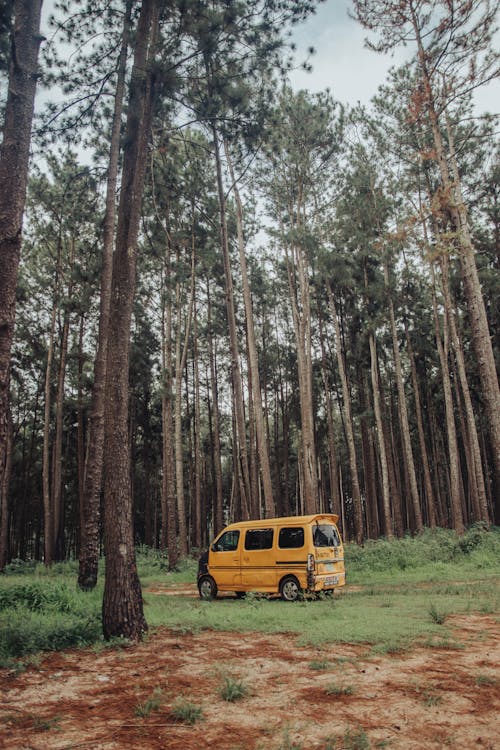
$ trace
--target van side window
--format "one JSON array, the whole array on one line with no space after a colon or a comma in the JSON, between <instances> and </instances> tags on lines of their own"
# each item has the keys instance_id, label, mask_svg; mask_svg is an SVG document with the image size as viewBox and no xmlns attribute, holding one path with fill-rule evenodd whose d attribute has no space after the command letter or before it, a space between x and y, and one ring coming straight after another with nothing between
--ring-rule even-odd
<instances>
[{"instance_id":1,"label":"van side window","mask_svg":"<svg viewBox=\"0 0 500 750\"><path fill-rule=\"evenodd\" d=\"M287 527L279 529L279 539L278 544L279 548L297 549L304 546L304 529L301 527L292 527L288 528Z\"/></svg>"},{"instance_id":2,"label":"van side window","mask_svg":"<svg viewBox=\"0 0 500 750\"><path fill-rule=\"evenodd\" d=\"M239 530L226 531L213 546L213 551L221 552L222 551L235 551L238 546L239 537L240 533Z\"/></svg>"},{"instance_id":3,"label":"van side window","mask_svg":"<svg viewBox=\"0 0 500 750\"><path fill-rule=\"evenodd\" d=\"M256 550L271 549L273 545L273 531L272 527L267 529L263 529L247 530L245 537L245 550Z\"/></svg>"}]
</instances>

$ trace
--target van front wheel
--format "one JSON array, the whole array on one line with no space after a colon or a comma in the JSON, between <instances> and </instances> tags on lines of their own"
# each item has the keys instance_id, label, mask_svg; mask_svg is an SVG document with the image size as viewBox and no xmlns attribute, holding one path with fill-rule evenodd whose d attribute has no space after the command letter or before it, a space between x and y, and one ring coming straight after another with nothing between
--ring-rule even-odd
<instances>
[{"instance_id":1,"label":"van front wheel","mask_svg":"<svg viewBox=\"0 0 500 750\"><path fill-rule=\"evenodd\" d=\"M298 580L293 576L286 576L281 582L279 587L281 598L286 601L295 601L300 598L301 593L301 589Z\"/></svg>"},{"instance_id":2,"label":"van front wheel","mask_svg":"<svg viewBox=\"0 0 500 750\"><path fill-rule=\"evenodd\" d=\"M217 586L214 579L208 575L203 575L198 582L198 587L200 598L204 600L210 600L216 598L217 594Z\"/></svg>"}]
</instances>

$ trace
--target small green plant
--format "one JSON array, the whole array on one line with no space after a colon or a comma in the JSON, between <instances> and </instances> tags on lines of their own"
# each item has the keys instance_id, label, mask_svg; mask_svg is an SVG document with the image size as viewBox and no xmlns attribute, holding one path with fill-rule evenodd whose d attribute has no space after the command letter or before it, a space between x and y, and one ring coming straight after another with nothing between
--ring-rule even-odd
<instances>
[{"instance_id":1,"label":"small green plant","mask_svg":"<svg viewBox=\"0 0 500 750\"><path fill-rule=\"evenodd\" d=\"M431 603L428 610L432 622L440 625L444 624L445 620L446 620L447 614L441 611L439 611L434 603Z\"/></svg>"},{"instance_id":2,"label":"small green plant","mask_svg":"<svg viewBox=\"0 0 500 750\"><path fill-rule=\"evenodd\" d=\"M324 750L370 750L370 744L367 735L361 727L354 729L348 728L342 737L336 736L327 737Z\"/></svg>"},{"instance_id":3,"label":"small green plant","mask_svg":"<svg viewBox=\"0 0 500 750\"><path fill-rule=\"evenodd\" d=\"M229 702L233 702L240 700L248 695L248 688L242 681L236 680L230 677L225 677L223 682L219 689L219 693L222 699Z\"/></svg>"},{"instance_id":4,"label":"small green plant","mask_svg":"<svg viewBox=\"0 0 500 750\"><path fill-rule=\"evenodd\" d=\"M442 701L442 696L436 694L426 689L423 694L423 701L425 705L429 707L433 707L439 705Z\"/></svg>"},{"instance_id":5,"label":"small green plant","mask_svg":"<svg viewBox=\"0 0 500 750\"><path fill-rule=\"evenodd\" d=\"M321 659L323 660L314 660L311 662L309 664L310 669L316 670L318 671L327 670L329 669L331 665L329 661L325 659Z\"/></svg>"},{"instance_id":6,"label":"small green plant","mask_svg":"<svg viewBox=\"0 0 500 750\"><path fill-rule=\"evenodd\" d=\"M59 724L62 719L58 716L46 719L35 715L33 718L33 731L49 731L53 729L59 729Z\"/></svg>"},{"instance_id":7,"label":"small green plant","mask_svg":"<svg viewBox=\"0 0 500 750\"><path fill-rule=\"evenodd\" d=\"M283 738L277 750L302 750L302 744L294 741L290 735L290 731L287 727L283 734Z\"/></svg>"},{"instance_id":8,"label":"small green plant","mask_svg":"<svg viewBox=\"0 0 500 750\"><path fill-rule=\"evenodd\" d=\"M162 702L163 692L161 688L156 688L153 693L152 696L142 703L137 704L135 708L135 715L143 718L147 717L154 711L158 710L160 707Z\"/></svg>"},{"instance_id":9,"label":"small green plant","mask_svg":"<svg viewBox=\"0 0 500 750\"><path fill-rule=\"evenodd\" d=\"M176 699L171 709L171 712L174 718L179 721L186 724L193 725L202 720L203 718L203 709L199 706L181 696Z\"/></svg>"},{"instance_id":10,"label":"small green plant","mask_svg":"<svg viewBox=\"0 0 500 750\"><path fill-rule=\"evenodd\" d=\"M326 695L333 695L340 696L344 695L346 696L351 695L355 692L353 686L336 683L330 683L325 689Z\"/></svg>"},{"instance_id":11,"label":"small green plant","mask_svg":"<svg viewBox=\"0 0 500 750\"><path fill-rule=\"evenodd\" d=\"M480 674L476 678L476 686L488 686L492 687L499 684L499 680L496 678L489 675Z\"/></svg>"}]
</instances>

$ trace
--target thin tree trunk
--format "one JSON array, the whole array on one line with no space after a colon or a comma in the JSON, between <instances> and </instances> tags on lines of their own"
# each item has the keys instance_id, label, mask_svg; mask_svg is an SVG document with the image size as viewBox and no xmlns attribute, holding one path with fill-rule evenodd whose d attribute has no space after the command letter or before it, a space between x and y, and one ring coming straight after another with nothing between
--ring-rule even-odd
<instances>
[{"instance_id":1,"label":"thin tree trunk","mask_svg":"<svg viewBox=\"0 0 500 750\"><path fill-rule=\"evenodd\" d=\"M269 448L266 433L262 403L262 397L259 370L252 301L248 277L243 230L243 209L240 196L228 147L225 141L225 151L232 183L232 187L236 202L236 213L238 244L247 334L250 373L252 387L253 403L255 414L255 425L264 497L264 504L266 517L275 517L275 510L269 456Z\"/></svg>"},{"instance_id":2,"label":"thin tree trunk","mask_svg":"<svg viewBox=\"0 0 500 750\"><path fill-rule=\"evenodd\" d=\"M486 493L478 434L477 430L467 377L464 357L456 326L449 285L448 260L447 256L441 256L441 263L444 301L450 332L452 346L454 351L465 408L467 430L471 446L472 462L472 472L475 476L473 491L473 502L476 507L477 521L481 520L488 524L490 521L488 511Z\"/></svg>"},{"instance_id":3,"label":"thin tree trunk","mask_svg":"<svg viewBox=\"0 0 500 750\"><path fill-rule=\"evenodd\" d=\"M194 238L193 242L191 262L191 284L189 296L187 318L185 324L184 339L181 343L181 314L180 283L177 282L176 291L177 325L176 339L175 380L174 432L176 479L176 495L179 533L179 552L181 557L188 557L188 536L184 488L183 445L182 434L182 377L186 362L190 333L194 300L195 280L195 261Z\"/></svg>"},{"instance_id":4,"label":"thin tree trunk","mask_svg":"<svg viewBox=\"0 0 500 750\"><path fill-rule=\"evenodd\" d=\"M213 521L214 527L214 534L218 534L224 525L223 493L222 476L221 447L218 392L218 387L214 341L211 310L212 309L209 284L207 279L207 296L208 308L207 312L208 324L208 353L210 364L210 378L212 401L213 437L212 445L214 472L215 476L215 492L214 515Z\"/></svg>"},{"instance_id":5,"label":"thin tree trunk","mask_svg":"<svg viewBox=\"0 0 500 750\"><path fill-rule=\"evenodd\" d=\"M63 424L64 399L66 367L69 333L69 313L65 310L61 338L57 390L55 406L55 429L53 453L52 478L53 478L52 489L53 533L54 551L58 559L62 559L61 554L62 546L60 535L62 531L62 458ZM71 300L71 284L68 293L68 300Z\"/></svg>"},{"instance_id":6,"label":"thin tree trunk","mask_svg":"<svg viewBox=\"0 0 500 750\"><path fill-rule=\"evenodd\" d=\"M388 298L395 370L396 382L398 394L398 412L400 421L405 463L408 477L413 516L416 531L420 533L423 529L423 525L413 452L411 442L409 423L402 371L393 302L389 293ZM384 275L387 291L389 288L389 272L387 262L384 265Z\"/></svg>"},{"instance_id":7,"label":"thin tree trunk","mask_svg":"<svg viewBox=\"0 0 500 750\"><path fill-rule=\"evenodd\" d=\"M193 369L194 391L194 507L195 513L194 544L197 549L200 549L202 545L202 501L201 482L202 460L201 435L201 415L200 392L199 358L198 341L198 317L196 299L196 293L194 297L193 322Z\"/></svg>"},{"instance_id":8,"label":"thin tree trunk","mask_svg":"<svg viewBox=\"0 0 500 750\"><path fill-rule=\"evenodd\" d=\"M178 564L177 519L175 482L175 465L173 431L173 386L172 375L173 371L172 352L172 303L167 285L171 275L170 242L167 236L167 245L165 257L165 272L166 282L163 288L162 311L162 364L163 376L162 399L162 502L161 549L168 549L168 564L169 570L174 570Z\"/></svg>"},{"instance_id":9,"label":"thin tree trunk","mask_svg":"<svg viewBox=\"0 0 500 750\"><path fill-rule=\"evenodd\" d=\"M335 332L337 359L341 381L343 398L344 414L344 422L348 449L351 474L354 529L356 542L362 545L364 537L362 509L358 470L351 405L351 401L347 376L342 353L342 342L336 307L332 290L327 283L327 293Z\"/></svg>"},{"instance_id":10,"label":"thin tree trunk","mask_svg":"<svg viewBox=\"0 0 500 750\"><path fill-rule=\"evenodd\" d=\"M128 0L125 11L120 54L118 64L113 118L110 143L103 236L100 301L97 352L94 364L94 381L88 419L86 456L85 461L82 518L80 533L80 546L78 584L82 590L92 590L97 582L100 541L100 513L104 440L104 421L107 351L109 336L113 254L116 208L116 194L120 149L120 135L124 96L132 0Z\"/></svg>"},{"instance_id":11,"label":"thin tree trunk","mask_svg":"<svg viewBox=\"0 0 500 750\"><path fill-rule=\"evenodd\" d=\"M138 641L148 627L144 616L141 589L135 560L128 432L129 363L131 319L135 288L137 243L146 163L146 151L150 128L153 92L151 65L156 36L158 9L157 0L143 0L137 27L134 61L131 79L116 245L113 264L112 299L107 357L104 474L105 478L104 515L104 545L106 560L106 570L103 603L103 629L105 637L122 636Z\"/></svg>"},{"instance_id":12,"label":"thin tree trunk","mask_svg":"<svg viewBox=\"0 0 500 750\"><path fill-rule=\"evenodd\" d=\"M325 405L327 422L328 444L328 455L330 482L330 489L332 512L336 514L340 517L341 513L340 482L338 466L338 460L335 442L335 433L333 413L333 406L330 386L328 379L325 347L324 343L323 326L322 316L319 319L321 356L321 366L322 378L325 395Z\"/></svg>"},{"instance_id":13,"label":"thin tree trunk","mask_svg":"<svg viewBox=\"0 0 500 750\"><path fill-rule=\"evenodd\" d=\"M216 166L220 216L221 247L223 258L226 292L226 305L228 321L230 345L232 378L236 416L236 441L235 448L237 462L241 472L241 513L242 519L248 519L250 506L250 478L248 458L242 380L238 347L233 284L229 252L226 212L226 202L223 185L218 133L216 127L212 126L212 132Z\"/></svg>"},{"instance_id":14,"label":"thin tree trunk","mask_svg":"<svg viewBox=\"0 0 500 750\"><path fill-rule=\"evenodd\" d=\"M54 286L54 296L48 345L44 393L44 420L42 470L42 482L44 517L44 564L49 567L53 562L54 548L54 512L50 488L50 432L51 398L52 367L54 348L54 340L57 310L55 290L57 286L57 279Z\"/></svg>"},{"instance_id":15,"label":"thin tree trunk","mask_svg":"<svg viewBox=\"0 0 500 750\"><path fill-rule=\"evenodd\" d=\"M9 531L9 513L8 492L12 467L13 430L12 425L12 419L9 412L8 420L7 440L5 458L5 467L4 472L0 476L2 483L0 486L0 573L3 571L10 558Z\"/></svg>"},{"instance_id":16,"label":"thin tree trunk","mask_svg":"<svg viewBox=\"0 0 500 750\"><path fill-rule=\"evenodd\" d=\"M434 270L431 263L431 271L433 283L433 300L436 342L441 366L441 371L445 404L450 474L450 506L452 526L459 533L464 533L464 527L460 495L459 464L459 457L453 409L453 401L448 362L448 334L446 316L444 320L444 335L442 341L440 331L435 286Z\"/></svg>"},{"instance_id":17,"label":"thin tree trunk","mask_svg":"<svg viewBox=\"0 0 500 750\"><path fill-rule=\"evenodd\" d=\"M429 465L428 453L425 440L425 434L423 424L421 403L417 373L414 354L412 348L411 339L406 321L405 322L405 331L412 378L412 382L415 402L415 408L420 450L424 475L424 480L425 494L427 506L427 521L430 528L436 527L436 515L435 502Z\"/></svg>"},{"instance_id":18,"label":"thin tree trunk","mask_svg":"<svg viewBox=\"0 0 500 750\"><path fill-rule=\"evenodd\" d=\"M393 537L393 533L390 504L390 496L389 473L384 434L378 367L378 363L375 338L374 333L370 332L369 337L369 341L371 361L371 377L376 430L381 470L382 488L382 522L384 535L389 539Z\"/></svg>"},{"instance_id":19,"label":"thin tree trunk","mask_svg":"<svg viewBox=\"0 0 500 750\"><path fill-rule=\"evenodd\" d=\"M290 295L291 311L296 343L297 365L301 422L301 488L305 494L302 500L304 512L310 514L317 512L318 496L318 484L314 421L312 375L312 349L310 295L310 281L303 249L293 242L291 247L285 246L285 255ZM291 224L299 231L302 219L301 215L303 210L300 187L299 185L296 211L290 207L289 211Z\"/></svg>"}]
</instances>

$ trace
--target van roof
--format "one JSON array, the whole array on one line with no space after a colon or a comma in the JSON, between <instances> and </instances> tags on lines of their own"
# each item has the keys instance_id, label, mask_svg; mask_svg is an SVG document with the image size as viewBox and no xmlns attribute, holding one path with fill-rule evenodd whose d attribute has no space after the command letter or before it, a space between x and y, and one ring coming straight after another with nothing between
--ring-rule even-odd
<instances>
[{"instance_id":1,"label":"van roof","mask_svg":"<svg viewBox=\"0 0 500 750\"><path fill-rule=\"evenodd\" d=\"M336 524L339 518L337 514L313 514L309 515L269 518L235 522L227 525L224 530L234 527L244 528L261 527L268 525L277 525L300 524L304 525L315 522L327 521Z\"/></svg>"}]
</instances>

